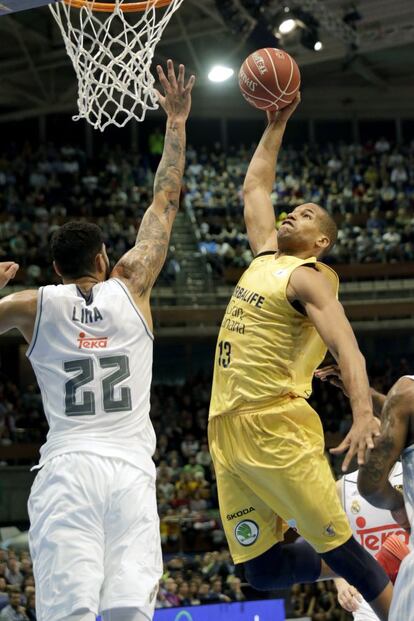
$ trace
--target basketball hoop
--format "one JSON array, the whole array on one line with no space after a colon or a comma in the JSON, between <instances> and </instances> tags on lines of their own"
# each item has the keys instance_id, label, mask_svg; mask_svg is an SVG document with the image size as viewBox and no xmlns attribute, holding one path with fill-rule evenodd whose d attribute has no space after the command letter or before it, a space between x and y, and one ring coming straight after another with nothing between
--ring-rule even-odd
<instances>
[{"instance_id":1,"label":"basketball hoop","mask_svg":"<svg viewBox=\"0 0 414 621\"><path fill-rule=\"evenodd\" d=\"M104 130L110 123L122 128L131 118L142 122L147 110L158 109L158 100L154 88L155 80L150 71L155 48L173 14L185 0L147 0L136 2L120 0L110 3L97 0L64 0L49 6L63 36L67 52L72 61L78 81L78 114L72 118L78 120L84 118L96 129Z\"/></svg>"}]
</instances>

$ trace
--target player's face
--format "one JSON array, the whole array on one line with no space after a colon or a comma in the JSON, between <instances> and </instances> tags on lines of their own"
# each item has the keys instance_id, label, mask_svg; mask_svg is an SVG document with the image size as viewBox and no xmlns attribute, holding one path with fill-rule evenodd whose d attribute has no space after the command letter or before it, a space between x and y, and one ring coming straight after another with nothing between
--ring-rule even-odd
<instances>
[{"instance_id":1,"label":"player's face","mask_svg":"<svg viewBox=\"0 0 414 621\"><path fill-rule=\"evenodd\" d=\"M318 205L311 203L306 203L294 209L284 220L278 231L278 246L281 252L293 252L309 250L310 254L315 254L318 250L317 242L323 235L320 230L320 209Z\"/></svg>"}]
</instances>

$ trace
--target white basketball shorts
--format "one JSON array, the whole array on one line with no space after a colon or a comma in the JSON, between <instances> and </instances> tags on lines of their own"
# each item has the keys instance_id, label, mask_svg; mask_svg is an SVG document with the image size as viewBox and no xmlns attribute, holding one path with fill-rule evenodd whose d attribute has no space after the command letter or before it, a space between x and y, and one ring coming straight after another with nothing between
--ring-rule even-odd
<instances>
[{"instance_id":1,"label":"white basketball shorts","mask_svg":"<svg viewBox=\"0 0 414 621\"><path fill-rule=\"evenodd\" d=\"M29 543L34 566L36 589L36 605L38 621L57 621L84 607L96 614L113 608L136 607L140 609L144 618L152 619L159 580L162 574L162 557L156 501L155 480L151 476L121 459L108 458L88 453L76 452L55 457L45 464L37 475L32 487L28 504L30 520Z\"/></svg>"}]
</instances>

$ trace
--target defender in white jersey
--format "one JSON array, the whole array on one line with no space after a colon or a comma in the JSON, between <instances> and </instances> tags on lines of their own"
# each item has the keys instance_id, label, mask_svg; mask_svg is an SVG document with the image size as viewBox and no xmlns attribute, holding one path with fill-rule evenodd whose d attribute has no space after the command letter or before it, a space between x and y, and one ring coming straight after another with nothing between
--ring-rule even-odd
<instances>
[{"instance_id":1,"label":"defender in white jersey","mask_svg":"<svg viewBox=\"0 0 414 621\"><path fill-rule=\"evenodd\" d=\"M411 530L410 545L411 552L403 559L396 582L388 621L414 621L414 450L414 376L402 376L394 385L386 396L373 390L374 411L381 412L381 434L375 442L375 448L371 451L365 464L359 470L357 483L359 492L369 503L380 509L390 511L394 520L407 531ZM404 483L403 494L389 482L388 476L401 456ZM316 375L323 380L327 380L343 389L339 371L336 365L318 371Z\"/></svg>"},{"instance_id":2,"label":"defender in white jersey","mask_svg":"<svg viewBox=\"0 0 414 621\"><path fill-rule=\"evenodd\" d=\"M398 555L405 555L408 550L409 535L407 530L401 527L388 510L378 509L366 501L359 492L357 487L358 471L354 471L344 476L337 481L337 489L339 498L349 520L354 537L371 555L377 558L385 552L383 546L385 542L390 536L393 540L393 546ZM342 607L353 613L355 621L378 621L378 618L370 606L355 589L342 578L337 578L334 580L338 593L338 600ZM399 490L403 490L403 475L401 462L398 461L393 467L389 475L389 480L392 486ZM394 563L398 569L397 563L401 562L399 558L395 558Z\"/></svg>"},{"instance_id":3,"label":"defender in white jersey","mask_svg":"<svg viewBox=\"0 0 414 621\"><path fill-rule=\"evenodd\" d=\"M17 327L29 344L28 355L37 377L49 426L47 440L41 451L38 474L32 488L28 505L31 524L29 534L36 586L36 607L38 621L93 621L99 612L107 621L144 621L152 618L162 563L155 489L155 469L152 457L155 447L155 437L149 416L153 341L149 295L166 257L171 230L178 207L185 161L185 126L191 105L193 75L185 86L183 64L176 78L172 61L168 61L168 78L159 66L158 73L165 94L158 93L159 101L168 116L163 155L155 176L153 201L142 219L135 246L120 259L111 273L101 230L96 225L82 222L67 223L53 234L51 246L55 269L64 284L14 294L0 300L0 333ZM10 263L0 265L0 287L15 275L18 265Z\"/></svg>"}]
</instances>

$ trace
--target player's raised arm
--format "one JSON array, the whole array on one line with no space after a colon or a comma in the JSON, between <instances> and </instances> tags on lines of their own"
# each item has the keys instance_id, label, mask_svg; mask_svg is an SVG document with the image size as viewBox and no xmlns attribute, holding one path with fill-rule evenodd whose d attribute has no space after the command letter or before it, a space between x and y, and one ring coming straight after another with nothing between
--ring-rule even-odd
<instances>
[{"instance_id":1,"label":"player's raised arm","mask_svg":"<svg viewBox=\"0 0 414 621\"><path fill-rule=\"evenodd\" d=\"M305 267L300 267L292 273L288 288L288 296L290 300L298 300L303 306L307 315L316 328L321 337L339 365L343 384L350 400L353 417L353 425L342 443L330 452L337 454L347 451L343 464L342 469L347 470L352 458L357 453L359 465L364 463L366 449L374 447L373 438L379 434L379 421L373 415L372 402L364 358L360 350L351 326L340 303L337 299L334 289L322 273Z\"/></svg>"},{"instance_id":2,"label":"player's raised arm","mask_svg":"<svg viewBox=\"0 0 414 621\"><path fill-rule=\"evenodd\" d=\"M167 64L168 69L167 77L161 67L157 67L159 79L165 94L158 93L160 103L167 115L167 122L163 154L155 176L153 201L145 213L137 237L135 246L120 259L111 274L124 280L133 294L139 297L148 297L166 258L172 227L178 208L185 163L186 131L185 127L191 106L191 93L195 79L192 75L185 85L185 66L180 64L178 78L175 74L173 63L170 59Z\"/></svg>"},{"instance_id":3,"label":"player's raised arm","mask_svg":"<svg viewBox=\"0 0 414 621\"><path fill-rule=\"evenodd\" d=\"M275 215L271 199L271 195L276 172L277 159L287 122L300 102L300 93L294 101L280 112L267 112L268 124L250 162L246 175L243 188L244 204L244 216L249 242L254 255L264 251L277 249L277 235L275 225Z\"/></svg>"},{"instance_id":4,"label":"player's raised arm","mask_svg":"<svg viewBox=\"0 0 414 621\"><path fill-rule=\"evenodd\" d=\"M359 469L358 480L358 488L360 493L374 506L392 511L394 519L406 528L409 528L409 522L405 511L403 495L392 486L388 479L390 471L406 446L410 418L414 411L413 407L414 399L414 382L410 379L403 377L397 381L388 394L384 405L381 420L381 433L375 441L375 448L370 452L365 464Z\"/></svg>"}]
</instances>

